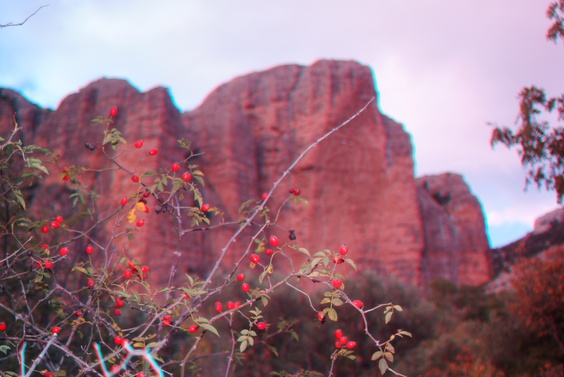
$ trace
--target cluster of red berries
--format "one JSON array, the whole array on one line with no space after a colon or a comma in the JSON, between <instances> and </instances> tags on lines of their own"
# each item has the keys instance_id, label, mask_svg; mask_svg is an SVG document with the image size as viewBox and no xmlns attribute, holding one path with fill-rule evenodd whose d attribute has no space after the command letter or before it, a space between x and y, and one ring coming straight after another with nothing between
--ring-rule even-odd
<instances>
[{"instance_id":1,"label":"cluster of red berries","mask_svg":"<svg viewBox=\"0 0 564 377\"><path fill-rule=\"evenodd\" d=\"M115 306L114 314L117 316L121 315L121 309L125 304L125 303L121 297L117 297L115 301L114 308Z\"/></svg>"},{"instance_id":2,"label":"cluster of red berries","mask_svg":"<svg viewBox=\"0 0 564 377\"><path fill-rule=\"evenodd\" d=\"M235 302L229 301L227 304L227 309L230 310L238 308L241 305L239 301ZM223 310L223 305L220 301L216 301L214 305L215 309L216 312L221 313Z\"/></svg>"},{"instance_id":3,"label":"cluster of red berries","mask_svg":"<svg viewBox=\"0 0 564 377\"><path fill-rule=\"evenodd\" d=\"M44 225L41 229L42 233L48 233L50 229L51 228L56 229L60 227L64 221L63 217L62 216L58 216L49 224Z\"/></svg>"},{"instance_id":4,"label":"cluster of red berries","mask_svg":"<svg viewBox=\"0 0 564 377\"><path fill-rule=\"evenodd\" d=\"M143 279L147 279L148 275L149 267L144 265L143 266L139 266L134 263L134 261L130 261L129 260L128 265L129 268L125 270L123 275L125 279L129 279L136 275L141 278Z\"/></svg>"},{"instance_id":5,"label":"cluster of red berries","mask_svg":"<svg viewBox=\"0 0 564 377\"><path fill-rule=\"evenodd\" d=\"M62 171L63 173L62 180L66 181L70 179L69 173L70 174L68 167L63 167Z\"/></svg>"},{"instance_id":6,"label":"cluster of red berries","mask_svg":"<svg viewBox=\"0 0 564 377\"><path fill-rule=\"evenodd\" d=\"M171 326L172 324L172 316L170 315L165 315L162 320L162 325L166 327Z\"/></svg>"},{"instance_id":7,"label":"cluster of red berries","mask_svg":"<svg viewBox=\"0 0 564 377\"><path fill-rule=\"evenodd\" d=\"M335 348L339 349L345 347L349 349L354 349L357 345L358 344L354 341L350 341L348 337L344 335L342 329L337 329L334 334L336 339L335 346Z\"/></svg>"},{"instance_id":8,"label":"cluster of red berries","mask_svg":"<svg viewBox=\"0 0 564 377\"><path fill-rule=\"evenodd\" d=\"M348 246L345 242L345 244L342 244L339 249L339 255L335 255L333 261L335 262L333 263L339 264L343 263L345 260L341 257L344 256L349 253L349 249Z\"/></svg>"},{"instance_id":9,"label":"cluster of red berries","mask_svg":"<svg viewBox=\"0 0 564 377\"><path fill-rule=\"evenodd\" d=\"M290 194L297 196L299 196L301 192L300 189L294 188L290 188L289 191Z\"/></svg>"}]
</instances>

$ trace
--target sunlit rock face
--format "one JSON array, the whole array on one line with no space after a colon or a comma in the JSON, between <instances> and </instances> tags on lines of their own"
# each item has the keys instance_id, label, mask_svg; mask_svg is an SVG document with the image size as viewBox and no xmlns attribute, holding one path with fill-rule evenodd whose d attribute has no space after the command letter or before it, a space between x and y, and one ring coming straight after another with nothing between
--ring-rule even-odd
<instances>
[{"instance_id":1,"label":"sunlit rock face","mask_svg":"<svg viewBox=\"0 0 564 377\"><path fill-rule=\"evenodd\" d=\"M446 278L456 283L481 284L490 276L488 261L489 248L480 205L460 176L451 175L414 179L411 139L403 127L380 112L371 68L351 61L322 61L308 66L286 65L240 77L218 87L195 109L182 113L176 108L167 90L159 87L142 94L125 80L102 79L65 98L55 111L40 109L12 91L0 90L0 123L3 134L12 128L15 114L27 142L51 148L59 158L49 167L52 173L35 191L33 208L38 218L47 218L56 213L65 213L71 226L92 225L120 207L120 199L143 189L129 177L150 170L168 169L172 163L183 159L187 155L176 140L188 139L199 156L191 160L205 173L205 187L200 188L205 202L221 210L224 222L237 222L239 204L250 199L258 200L302 153L319 138L354 115L372 99L368 107L348 124L312 148L287 175L269 200L271 218L278 216L275 226L268 227L266 232L315 252L324 249L337 250L342 243L348 243L351 256L362 270L384 275L393 275L406 282L422 285L437 277ZM158 284L168 284L171 261L179 254L177 278L185 272L206 274L237 227L229 226L211 231L186 232L179 240L176 232L190 228L189 219L179 224L170 212L155 214L156 200L148 197L150 212L143 214L146 226L135 230L133 239L123 236L110 246L115 254L138 259L151 267L151 279ZM61 180L61 168L79 164L89 169L80 176L83 186L97 192L97 212L89 217L79 213L69 197L77 189L70 182ZM90 121L98 116L107 116L114 105L120 110L110 127L116 127L127 141L118 162L130 171L121 171L101 150L103 125L93 126ZM225 269L235 265L258 228L251 226L228 251L222 263ZM100 247L107 247L114 230L123 231L128 224L111 220L96 227L95 236L101 238ZM298 188L310 204L282 204L288 197L288 188ZM293 228L298 239L292 241L287 237ZM158 148L159 154L149 157L148 150ZM437 200L437 196L450 196L448 203ZM142 149L132 145L139 140L145 141ZM94 152L85 147L85 143L96 146ZM154 178L141 179L150 186ZM110 147L106 148L108 156L115 156ZM80 240L76 249L85 247ZM221 221L217 215L211 223Z\"/></svg>"}]
</instances>

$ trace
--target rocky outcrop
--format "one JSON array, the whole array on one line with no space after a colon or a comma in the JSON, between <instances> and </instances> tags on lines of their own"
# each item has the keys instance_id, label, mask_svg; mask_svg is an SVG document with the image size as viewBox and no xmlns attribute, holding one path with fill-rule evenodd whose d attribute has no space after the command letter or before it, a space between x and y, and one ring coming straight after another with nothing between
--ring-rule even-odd
<instances>
[{"instance_id":1,"label":"rocky outcrop","mask_svg":"<svg viewBox=\"0 0 564 377\"><path fill-rule=\"evenodd\" d=\"M166 89L158 88L142 93L123 80L99 80L63 100L56 111L42 110L12 92L0 91L0 119L3 133L13 121L10 114L16 113L27 141L53 149L59 157L54 166L59 169L72 163L86 167L81 176L83 195L91 188L98 193L98 212L89 218L95 223L115 209L121 198L139 190L139 185L130 181L130 174L166 168L173 162L184 158L185 151L178 147L177 138L192 140L192 148L201 153L191 161L204 171L206 185L200 189L204 200L220 210L224 221L237 221L239 204L250 199L259 199L301 153L319 137L347 119L377 95L371 69L352 61L320 61L308 67L287 65L237 78L213 91L198 108L183 114L175 107ZM457 283L481 284L489 275L487 238L480 205L459 176L451 175L414 179L411 140L402 126L381 114L375 100L359 117L314 148L295 168L270 199L271 214L275 214L288 195L287 188L298 187L310 204L283 206L276 224L267 231L287 241L289 228L294 228L298 244L314 251L327 248L336 250L343 241L349 245L351 255L362 269L381 274L391 274L411 283L423 284L436 277L445 277ZM177 224L169 213L158 215L153 211L145 215L147 230L136 232L134 240L116 244L116 252L148 261L160 283L165 283L174 251L180 252L179 271L205 272L235 229L227 227L213 232L186 232L180 242L175 235ZM106 114L113 105L120 109L113 125L128 141L145 140L145 149L137 150L129 143L119 159L129 172L114 170L101 182L99 171L114 168L111 148L105 148L107 157L99 149L91 151L83 145L90 143L100 147L100 126L91 126L93 117ZM79 188L61 180L61 174L52 174L44 183L43 194L35 198L40 218L63 212L78 225L84 220L71 206L71 200L61 202ZM239 258L252 234L245 234L225 260L226 266L232 266ZM124 225L112 223L98 229L98 236L107 236ZM146 154L149 148L160 148L157 157Z\"/></svg>"},{"instance_id":2,"label":"rocky outcrop","mask_svg":"<svg viewBox=\"0 0 564 377\"><path fill-rule=\"evenodd\" d=\"M484 218L481 205L461 176L457 174L447 173L439 175L418 178L417 182L425 240L425 245L423 253L422 278L428 284L433 278L442 278L460 284L483 284L491 278L491 261L489 255L489 242L486 235Z\"/></svg>"}]
</instances>

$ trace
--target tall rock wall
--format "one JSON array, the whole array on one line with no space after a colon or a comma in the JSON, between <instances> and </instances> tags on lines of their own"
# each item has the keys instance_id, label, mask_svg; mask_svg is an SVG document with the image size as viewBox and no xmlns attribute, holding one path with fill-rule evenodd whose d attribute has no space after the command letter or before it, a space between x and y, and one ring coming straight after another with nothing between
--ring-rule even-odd
<instances>
[{"instance_id":1,"label":"tall rock wall","mask_svg":"<svg viewBox=\"0 0 564 377\"><path fill-rule=\"evenodd\" d=\"M167 167L184 156L176 141L180 138L191 140L193 149L202 153L193 160L205 173L206 186L201 190L206 201L221 210L225 221L238 221L238 205L249 199L259 199L301 153L319 137L347 119L377 95L371 70L353 61L320 61L308 67L287 65L237 78L213 91L197 109L181 114L164 88L157 88L142 94L125 81L102 79L67 97L55 111L40 109L10 90L0 90L0 128L3 134L12 127L14 113L23 130L26 141L53 149L60 157L51 167L56 170L74 163L89 168L81 176L85 188L99 192L98 212L89 218L94 224L112 212L121 198L140 187L129 180L130 174ZM434 277L445 277L457 283L481 284L488 275L488 248L483 219L471 207L481 207L463 182L427 178L424 187L414 179L411 140L401 125L381 114L375 100L359 117L311 150L274 193L270 202L273 215L288 196L287 188L298 187L310 204L283 206L276 226L268 228L269 232L287 241L289 229L294 228L298 244L314 251L329 248L336 250L344 241L349 245L351 255L362 269L381 274L392 274L413 284L424 284ZM175 224L170 214L158 215L153 211L145 215L150 231L137 232L134 240L116 244L116 253L149 261L152 269L160 271L158 281L164 285L174 251L181 253L179 271L204 273L235 229L227 227L219 232L189 232L179 241L174 235ZM90 124L94 117L107 114L112 106L120 108L114 124L128 141L145 140L145 153L140 155L130 143L120 158L131 172L115 171L110 149L107 156L84 147L85 143L100 143L100 130ZM37 215L47 217L55 213L67 213L77 225L83 220L65 199L76 189L60 179L60 174L53 174L43 183L42 194L35 197ZM243 236L225 261L227 267L235 264L253 234ZM432 192L442 190L444 184L453 202L447 206L434 204ZM124 226L113 223L98 227L98 234L109 237L110 231ZM150 157L146 153L151 148L159 148L159 155ZM101 169L112 172L102 178Z\"/></svg>"}]
</instances>

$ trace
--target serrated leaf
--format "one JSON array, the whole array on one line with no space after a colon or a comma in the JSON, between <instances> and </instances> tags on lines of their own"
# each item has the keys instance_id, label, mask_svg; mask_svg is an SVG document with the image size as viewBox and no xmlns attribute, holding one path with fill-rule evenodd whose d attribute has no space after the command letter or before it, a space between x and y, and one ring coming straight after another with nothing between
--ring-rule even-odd
<instances>
[{"instance_id":1,"label":"serrated leaf","mask_svg":"<svg viewBox=\"0 0 564 377\"><path fill-rule=\"evenodd\" d=\"M327 315L329 319L333 321L337 321L338 320L338 316L336 310L333 308L327 308Z\"/></svg>"},{"instance_id":2,"label":"serrated leaf","mask_svg":"<svg viewBox=\"0 0 564 377\"><path fill-rule=\"evenodd\" d=\"M351 259L347 258L346 257L345 262L352 266L355 271L359 270L358 269L356 263Z\"/></svg>"},{"instance_id":3,"label":"serrated leaf","mask_svg":"<svg viewBox=\"0 0 564 377\"><path fill-rule=\"evenodd\" d=\"M378 364L379 369L382 375L387 371L388 367L388 365L385 359L386 358L381 358Z\"/></svg>"},{"instance_id":4,"label":"serrated leaf","mask_svg":"<svg viewBox=\"0 0 564 377\"><path fill-rule=\"evenodd\" d=\"M403 335L407 336L412 337L412 334L411 333L407 331L402 330L397 334L402 335Z\"/></svg>"},{"instance_id":5,"label":"serrated leaf","mask_svg":"<svg viewBox=\"0 0 564 377\"><path fill-rule=\"evenodd\" d=\"M279 357L279 354L276 348L266 343L264 344L267 349L276 356Z\"/></svg>"},{"instance_id":6,"label":"serrated leaf","mask_svg":"<svg viewBox=\"0 0 564 377\"><path fill-rule=\"evenodd\" d=\"M247 341L246 340L242 342L241 341L240 348L240 352L243 353L246 349L248 345Z\"/></svg>"},{"instance_id":7,"label":"serrated leaf","mask_svg":"<svg viewBox=\"0 0 564 377\"><path fill-rule=\"evenodd\" d=\"M302 253L306 255L310 256L310 252L306 249L301 247L300 246L297 250Z\"/></svg>"},{"instance_id":8,"label":"serrated leaf","mask_svg":"<svg viewBox=\"0 0 564 377\"><path fill-rule=\"evenodd\" d=\"M381 351L377 351L371 356L371 360L374 361L379 359L383 356L383 352Z\"/></svg>"},{"instance_id":9,"label":"serrated leaf","mask_svg":"<svg viewBox=\"0 0 564 377\"><path fill-rule=\"evenodd\" d=\"M220 336L216 328L208 323L203 323L205 324L201 324L200 326L205 329L208 330L214 334L219 337Z\"/></svg>"},{"instance_id":10,"label":"serrated leaf","mask_svg":"<svg viewBox=\"0 0 564 377\"><path fill-rule=\"evenodd\" d=\"M87 270L79 266L74 266L71 271L76 271L74 270L81 272L85 274L88 274Z\"/></svg>"},{"instance_id":11,"label":"serrated leaf","mask_svg":"<svg viewBox=\"0 0 564 377\"><path fill-rule=\"evenodd\" d=\"M19 188L15 187L13 189L13 193L16 199L16 200L22 208L23 209L25 210L26 208L26 204L22 194Z\"/></svg>"},{"instance_id":12,"label":"serrated leaf","mask_svg":"<svg viewBox=\"0 0 564 377\"><path fill-rule=\"evenodd\" d=\"M387 313L386 312L385 318L385 322L386 324L389 323L392 317L392 313L391 311Z\"/></svg>"}]
</instances>

